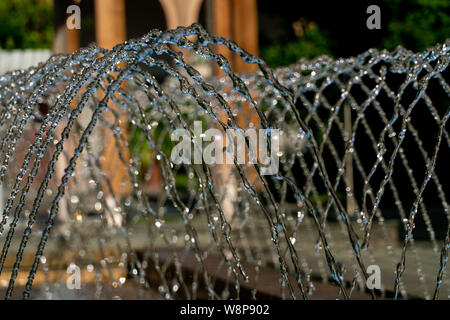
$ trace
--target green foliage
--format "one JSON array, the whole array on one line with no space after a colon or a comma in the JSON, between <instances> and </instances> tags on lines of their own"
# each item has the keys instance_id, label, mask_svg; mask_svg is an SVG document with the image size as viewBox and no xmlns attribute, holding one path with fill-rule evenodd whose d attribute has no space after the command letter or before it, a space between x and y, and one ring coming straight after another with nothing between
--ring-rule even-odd
<instances>
[{"instance_id":1,"label":"green foliage","mask_svg":"<svg viewBox=\"0 0 450 320\"><path fill-rule=\"evenodd\" d=\"M137 155L138 154L140 158L142 166L139 171L140 171L140 179L142 179L144 174L151 167L154 157L154 150L150 147L146 138L145 137L145 133L140 127L135 127L133 132L130 138L130 142L129 144L131 152ZM161 151L169 156L171 151L176 144L170 139L170 134L164 130L164 126L162 123L158 123L158 125L153 129L152 134L152 138L157 144L161 143Z\"/></svg>"},{"instance_id":2,"label":"green foliage","mask_svg":"<svg viewBox=\"0 0 450 320\"><path fill-rule=\"evenodd\" d=\"M382 43L382 47L392 50L400 44L414 51L421 51L439 42L443 42L450 34L450 1L446 0L390 0L387 3L392 11L393 16L388 25L389 34Z\"/></svg>"},{"instance_id":3,"label":"green foliage","mask_svg":"<svg viewBox=\"0 0 450 320\"><path fill-rule=\"evenodd\" d=\"M438 43L442 43L450 36L450 0L386 0L381 15L382 22L387 24L387 28L378 39L375 35L372 42L368 40L366 50L370 47L375 47L382 49L394 50L397 46L401 45L411 50L418 52ZM289 32L284 28L276 41L260 49L262 56L271 67L285 66L294 63L303 57L309 59L325 54L332 56L342 56L342 43L348 43L348 34L342 33L339 24L332 24L322 21L320 27L314 22L307 22L303 17L291 25L296 35L297 40L290 40L286 36ZM367 35L367 33L354 33L358 36ZM351 54L353 55L359 53L359 51ZM333 39L334 43L329 40Z\"/></svg>"},{"instance_id":4,"label":"green foliage","mask_svg":"<svg viewBox=\"0 0 450 320\"><path fill-rule=\"evenodd\" d=\"M7 49L42 48L50 48L52 44L53 34L53 27L52 6L51 1L25 0L0 0L0 48Z\"/></svg>"},{"instance_id":5,"label":"green foliage","mask_svg":"<svg viewBox=\"0 0 450 320\"><path fill-rule=\"evenodd\" d=\"M271 67L285 66L297 62L302 57L309 59L325 54L331 56L330 49L329 51L330 42L325 31L320 29L315 22L310 22L299 21L301 30L297 40L285 43L279 42L272 44L261 49L262 56Z\"/></svg>"}]
</instances>

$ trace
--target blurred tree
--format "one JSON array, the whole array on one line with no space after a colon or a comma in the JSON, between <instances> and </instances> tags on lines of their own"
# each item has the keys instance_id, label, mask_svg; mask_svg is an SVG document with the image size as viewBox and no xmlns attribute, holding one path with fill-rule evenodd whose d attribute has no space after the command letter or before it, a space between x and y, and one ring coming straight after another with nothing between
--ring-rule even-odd
<instances>
[{"instance_id":1,"label":"blurred tree","mask_svg":"<svg viewBox=\"0 0 450 320\"><path fill-rule=\"evenodd\" d=\"M6 49L45 48L51 48L52 44L53 32L52 2L47 0L0 0L0 48Z\"/></svg>"},{"instance_id":2,"label":"blurred tree","mask_svg":"<svg viewBox=\"0 0 450 320\"><path fill-rule=\"evenodd\" d=\"M271 67L275 67L284 66L295 63L301 56L310 59L325 54L330 56L332 55L329 49L331 42L327 35L326 31L320 29L316 23L302 18L291 24L297 40L286 42L277 42L262 48L261 49L262 56Z\"/></svg>"},{"instance_id":3,"label":"blurred tree","mask_svg":"<svg viewBox=\"0 0 450 320\"><path fill-rule=\"evenodd\" d=\"M300 3L300 9L295 10L292 4L284 4L281 10L276 10L280 2L264 2L262 17L263 21L261 39L261 54L271 67L285 66L294 63L303 57L310 59L323 54L338 57L354 56L370 48L375 48L393 50L400 45L417 52L437 43L442 43L450 36L450 0L348 0L348 4L344 5L339 1L325 0L309 1ZM369 5L375 3L381 7L381 21L382 25L380 30L370 30L366 28L366 20L368 16L366 10ZM303 17L299 21L292 12L301 12Z\"/></svg>"},{"instance_id":4,"label":"blurred tree","mask_svg":"<svg viewBox=\"0 0 450 320\"><path fill-rule=\"evenodd\" d=\"M420 51L439 42L443 42L450 34L450 0L390 0L386 2L392 12L392 18L388 25L389 34L382 42L381 47L386 48L391 50L400 44L409 49L415 51Z\"/></svg>"}]
</instances>

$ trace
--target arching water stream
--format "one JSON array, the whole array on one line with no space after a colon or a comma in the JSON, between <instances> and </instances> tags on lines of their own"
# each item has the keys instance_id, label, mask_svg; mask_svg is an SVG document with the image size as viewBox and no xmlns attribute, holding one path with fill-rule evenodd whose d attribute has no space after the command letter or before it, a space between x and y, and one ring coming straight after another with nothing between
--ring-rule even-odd
<instances>
[{"instance_id":1,"label":"arching water stream","mask_svg":"<svg viewBox=\"0 0 450 320\"><path fill-rule=\"evenodd\" d=\"M199 24L164 32L156 30L106 51L93 45L69 55L57 55L35 68L8 73L0 78L0 177L4 198L1 227L0 281L7 297L28 297L37 285L41 298L88 297L90 292L98 299L111 290L113 297L212 299L274 297L304 299L326 297L347 299L359 293L369 298L450 298L450 289L446 268L450 243L448 228L449 211L446 195L449 185L443 171L449 159L450 140L447 129L450 89L448 83L449 45L438 45L418 55L401 48L393 52L370 50L354 58L334 60L325 57L273 71L259 58L249 54L231 41L209 35ZM193 154L207 145L203 131L214 128L225 137L225 131L242 132L250 128L262 129L268 151L276 151L276 170L267 174L259 152L257 163L240 163L235 155L231 164L176 163L172 153L177 142L169 139L175 130L184 130L192 141ZM215 51L217 45L226 46L248 63L258 65L259 71L251 75L235 75L226 59ZM194 60L219 66L226 76L219 79L203 76L192 64ZM371 274L369 266L378 266L381 271L381 287L372 289L365 285ZM67 281L69 269L80 274L81 289L72 291ZM166 75L164 82L154 76L156 69ZM251 146L248 136L242 148Z\"/></svg>"}]
</instances>

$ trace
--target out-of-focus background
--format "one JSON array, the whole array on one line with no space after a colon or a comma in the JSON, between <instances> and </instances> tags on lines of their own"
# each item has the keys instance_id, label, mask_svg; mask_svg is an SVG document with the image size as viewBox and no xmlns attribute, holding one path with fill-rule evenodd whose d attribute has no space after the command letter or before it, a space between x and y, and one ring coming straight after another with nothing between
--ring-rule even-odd
<instances>
[{"instance_id":1,"label":"out-of-focus background","mask_svg":"<svg viewBox=\"0 0 450 320\"><path fill-rule=\"evenodd\" d=\"M1 0L0 5L0 73L15 69L27 67L45 59L52 53L66 53L71 52L94 41L105 47L110 47L127 39L141 36L153 28L164 29L199 22L214 34L233 39L249 52L262 56L272 68L292 64L302 57L311 58L324 54L334 57L342 57L355 55L369 48L384 48L392 50L400 43L409 49L419 51L438 42L442 42L450 33L450 2L446 0L409 0L363 1L302 1L210 0ZM370 30L366 27L367 7L376 3L381 9L381 30ZM81 14L81 29L67 30L66 21L70 15L66 9L72 5L79 6ZM250 67L236 62L234 66L237 71L252 71L244 69Z\"/></svg>"},{"instance_id":2,"label":"out-of-focus background","mask_svg":"<svg viewBox=\"0 0 450 320\"><path fill-rule=\"evenodd\" d=\"M261 56L272 69L293 64L303 58L312 59L324 54L334 58L355 56L371 48L394 50L399 44L417 53L439 42L443 43L450 34L450 0L323 1L323 0L270 1L270 0L0 0L0 75L11 70L28 68L48 59L52 54L71 53L94 42L107 49L129 39L139 37L156 28L161 31L200 22L212 34L234 40L238 45L254 55ZM448 106L448 95L437 80L426 93L434 98L422 101L422 111L415 111L415 123L421 138L425 142L418 150L413 138L403 144L402 157L412 159L408 167L396 169L396 181L400 181L399 191L394 197L383 197L383 218L391 220L386 223L390 229L373 237L379 242L375 247L377 259L385 265L391 265L383 240L394 240L393 253L398 254L401 252L401 241L405 236L395 196L409 201L415 198L406 184L417 174L421 182L425 164L416 160L425 150L432 154L436 124L440 118L429 112L436 110L436 114ZM123 120L123 139L129 139L129 150L141 160L138 181L145 185L145 195L161 209L167 199L160 201L158 195L163 194L162 168L153 148L150 148L144 138L147 133ZM334 84L326 84L327 90L309 91L308 96L327 96L330 100L317 100L320 108L314 107L316 119L311 127L318 138L336 134L338 137L351 134L352 115L357 118L346 100L341 114L344 128L323 127L331 105L328 101L339 101L343 91ZM99 132L94 143L95 155L106 154L101 157L102 170L111 178L113 193L119 195L128 172L119 160L118 149L112 136ZM427 221L416 219L414 240L442 241L447 232L447 215L444 214L442 199L427 189L428 209L432 216L432 229ZM432 251L427 243L420 246L414 257L420 257L427 263L417 263L417 269L411 268L410 278L418 275L418 280L411 285L413 294L419 296L425 281L422 274L435 276L438 249ZM87 188L69 199L77 211L61 208L69 216L81 222L85 218L77 210L95 218L103 208L97 200L104 196L90 195L95 205L86 200ZM373 95L383 107L366 113L365 117L377 134L373 134L377 138L381 131L384 136L386 126L379 121L377 111L392 107L391 95ZM379 158L378 146L370 140L372 133L356 143L361 163L373 165L373 158ZM255 65L247 63L230 50L215 48L229 60L235 73L248 73L255 70ZM156 123L154 133L167 155L173 147L172 141L163 140L170 127L165 122ZM204 75L220 75L220 69L186 54L188 62ZM360 192L364 192L364 179L354 178L352 161L345 165L346 177L360 199ZM369 5L377 4L381 11L381 28L372 30L367 27ZM176 187L189 196L189 172L177 171ZM315 237L290 243L315 248L306 252L312 257L321 250ZM362 85L355 85L351 90L352 100L364 102L370 94L361 90ZM293 175L306 186L309 174L297 161ZM37 117L24 136L26 142L32 141L43 118ZM327 192L323 189L316 190L315 205L325 207L328 202ZM50 93L39 106L39 116L46 115L52 105L52 97ZM134 240L143 252L148 241L141 235L146 226L142 223ZM339 233L337 214L330 211L326 216L330 220L329 227L336 234ZM339 158L332 152L324 152L321 158L333 168ZM305 113L312 101L298 99L297 107ZM158 81L172 78L161 70L152 70ZM336 245L343 250L348 243L346 236L335 239ZM208 241L209 233L205 224L199 223L200 235ZM348 211L357 211L352 200L355 196L346 196ZM416 88L404 94L403 101L409 102L416 94ZM41 205L38 219L47 220L46 204ZM181 220L169 217L175 227L172 231L182 230ZM228 189L237 190L234 179L222 184ZM371 181L383 181L384 171L379 170ZM437 176L446 164L445 155L436 168ZM251 123L251 113L243 107L244 121ZM401 77L388 84L394 88L400 87ZM17 159L22 159L27 149L16 150ZM301 222L300 213L295 205L290 209ZM52 252L59 257L62 254L57 242ZM49 154L39 164L47 169ZM0 213L2 212L2 193L9 194L0 188ZM0 279L0 287L8 284L8 280ZM68 28L79 20L79 28ZM336 140L339 148L344 146L343 140ZM278 272L274 272L275 283L278 283ZM67 164L60 162L61 173ZM350 192L338 194L342 199ZM277 112L272 115L283 120ZM313 84L323 80L313 79ZM134 212L128 216L139 217ZM8 173L14 178L14 170ZM393 278L385 281L393 284ZM449 182L442 183L445 189ZM47 196L53 199L51 191ZM85 233L95 233L89 229Z\"/></svg>"}]
</instances>

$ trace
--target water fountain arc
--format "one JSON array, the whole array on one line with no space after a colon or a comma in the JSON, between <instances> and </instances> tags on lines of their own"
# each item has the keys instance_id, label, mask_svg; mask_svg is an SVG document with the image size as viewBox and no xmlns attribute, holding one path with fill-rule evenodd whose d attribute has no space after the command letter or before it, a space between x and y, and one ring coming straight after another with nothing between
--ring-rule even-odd
<instances>
[{"instance_id":1,"label":"water fountain arc","mask_svg":"<svg viewBox=\"0 0 450 320\"><path fill-rule=\"evenodd\" d=\"M420 295L437 298L443 283L450 290L445 270L448 253L449 235L440 240L432 220L441 215L448 223L449 213L445 192L448 185L441 175L440 157L447 159L445 144L450 145L446 126L449 115L448 44L438 45L418 55L402 48L393 52L370 50L354 58L333 60L325 56L274 71L260 58L246 52L232 41L210 35L198 24L163 32L155 29L141 38L133 39L108 50L92 45L69 55L54 56L37 67L0 76L0 136L0 180L7 195L0 225L4 239L0 263L0 275L9 269L11 273L6 290L6 298L11 298L18 279L23 286L23 298L29 298L36 275L51 273L44 253L48 240L63 239L67 262L79 261L96 267L96 287L102 282L98 278L109 278L115 288L132 281L140 288L155 288L164 298L193 297L204 290L206 297L216 299L249 294L254 298L266 291L258 289L257 280L278 269L281 297L309 299L314 296L318 278L337 284L336 295L349 300L358 287L374 298L387 296L387 280L380 292L363 288L369 277L367 266L382 262L384 268L394 268L396 275L390 281L395 298ZM281 129L280 169L275 176L264 176L261 164L241 164L235 156L231 166L173 164L170 155L170 131L179 128L185 129L198 149L193 123L199 119L206 125L224 132L228 129L244 131L248 123L260 129ZM216 46L225 46L246 62L258 65L259 71L252 75L236 75L227 60L215 51ZM121 192L115 194L111 172L103 168L108 160L108 150L115 150L117 161L125 171L126 181L120 183ZM414 239L415 222L419 212L430 238L431 250L425 251ZM227 76L220 79L205 78L196 68L195 62L218 65ZM161 171L162 190L152 195L147 192L149 166ZM415 118L418 113L433 117L434 133L426 136ZM434 259L439 266L435 286L430 286L431 267L421 259L419 251ZM78 223L95 224L87 217L95 213L100 223L99 231L83 233ZM404 229L404 240L395 245L391 233L394 220ZM232 201L223 190L223 172L228 172L229 186L237 191ZM186 272L182 262L193 258L199 265L199 270ZM411 273L404 274L407 258L417 265L417 278ZM167 78L162 84L152 75L151 67L165 72ZM411 195L397 185L404 179L410 181ZM55 223L66 226L64 231L50 235ZM112 280L115 270L127 275L121 281ZM85 244L81 239L99 240L100 247ZM388 210L395 211L395 219L386 220ZM16 260L10 261L11 248L16 248ZM430 185L437 190L436 197L429 193ZM22 269L28 270L27 281L23 279ZM23 229L22 237L17 239L17 229ZM409 149L417 151L419 158L410 154ZM43 225L37 220L46 217Z\"/></svg>"}]
</instances>

